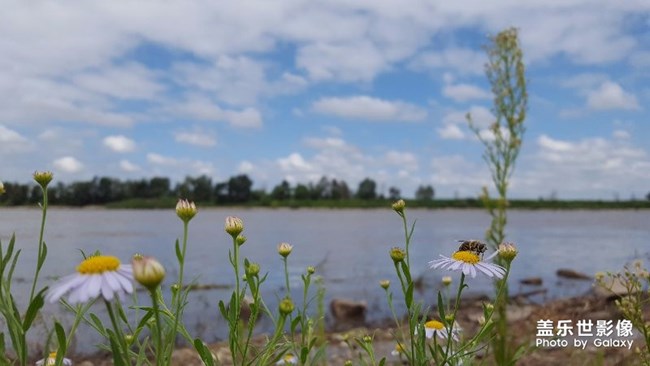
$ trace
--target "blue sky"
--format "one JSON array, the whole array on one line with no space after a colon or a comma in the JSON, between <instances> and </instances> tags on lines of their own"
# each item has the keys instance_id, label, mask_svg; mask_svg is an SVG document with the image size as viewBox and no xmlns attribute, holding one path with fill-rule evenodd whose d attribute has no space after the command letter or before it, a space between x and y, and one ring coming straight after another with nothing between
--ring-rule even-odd
<instances>
[{"instance_id":1,"label":"blue sky","mask_svg":"<svg viewBox=\"0 0 650 366\"><path fill-rule=\"evenodd\" d=\"M0 17L0 149L2 160L0 180L27 182L34 170L50 170L64 183L104 175L128 179L164 175L176 180L207 173L217 182L239 173L249 174L258 188L271 189L284 178L292 183L316 181L322 176L346 180L353 189L364 177L374 178L383 194L393 185L400 188L404 197L411 197L419 184L432 184L438 197L476 197L482 185L490 185L489 173L481 157L483 147L468 129L463 116L470 111L482 127L490 122L491 95L483 71L486 37L510 26L519 27L529 83L529 109L523 146L512 181L512 197L602 198L643 198L650 190L650 133L648 103L650 99L650 3L646 1L605 2L583 1L338 1L263 0L240 2L203 1L129 2L86 1L72 2L3 1Z\"/></svg>"}]
</instances>

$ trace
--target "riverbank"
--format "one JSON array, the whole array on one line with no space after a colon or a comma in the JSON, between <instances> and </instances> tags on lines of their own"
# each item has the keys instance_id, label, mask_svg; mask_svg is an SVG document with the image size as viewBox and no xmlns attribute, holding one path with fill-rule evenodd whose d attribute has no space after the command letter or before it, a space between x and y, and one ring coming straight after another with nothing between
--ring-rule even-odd
<instances>
[{"instance_id":1,"label":"riverbank","mask_svg":"<svg viewBox=\"0 0 650 366\"><path fill-rule=\"evenodd\" d=\"M604 345L595 339L604 338L616 338L615 333L610 337L565 337L568 343L567 347L535 347L537 336L537 326L539 320L552 320L554 325L560 320L572 320L574 327L578 320L592 320L594 324L599 320L610 321L614 324L622 317L611 297L591 293L581 296L556 300L543 304L535 304L522 297L513 298L509 307L509 321L511 333L517 344L528 344L528 350L517 364L527 366L538 366L555 364L580 365L637 365L638 361L635 350L638 346L644 353L644 341L638 336L619 338L632 342L629 349L624 345ZM394 334L398 331L389 323L377 326L362 326L339 332L332 332L327 334L328 345L327 350L328 365L342 365L347 359L358 360L359 350L348 346L344 340L369 334L375 338L373 342L378 359L386 356L388 365L405 365L399 357L390 355L395 346ZM463 301L464 305L459 312L458 321L465 335L472 335L479 327L479 321L482 314L481 305L484 299L476 298ZM198 366L203 365L192 348L179 348L174 353L173 365ZM76 366L112 366L109 355L96 355L91 357L73 358ZM216 342L209 347L224 365L229 365L230 355L227 342ZM479 358L487 365L493 364L488 350L487 355L479 353ZM574 346L574 339L587 340L585 349ZM650 305L644 309L646 319L650 317ZM256 340L262 343L263 337Z\"/></svg>"}]
</instances>

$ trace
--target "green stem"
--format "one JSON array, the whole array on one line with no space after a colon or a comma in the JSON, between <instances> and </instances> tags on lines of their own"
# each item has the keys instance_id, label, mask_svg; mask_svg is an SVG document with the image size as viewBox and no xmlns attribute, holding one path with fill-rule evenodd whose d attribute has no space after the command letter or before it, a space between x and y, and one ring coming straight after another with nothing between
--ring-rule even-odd
<instances>
[{"instance_id":1,"label":"green stem","mask_svg":"<svg viewBox=\"0 0 650 366\"><path fill-rule=\"evenodd\" d=\"M48 201L47 188L40 187L43 193L42 216L39 235L37 265L30 293L29 302L31 304L34 295L38 277L41 269L45 260L43 256L44 246L43 239L47 213Z\"/></svg>"},{"instance_id":2,"label":"green stem","mask_svg":"<svg viewBox=\"0 0 650 366\"><path fill-rule=\"evenodd\" d=\"M123 360L125 365L131 365L130 360L129 349L126 343L126 341L122 331L118 324L110 302L106 300L104 300L111 322L115 331L115 335L119 343L119 347L122 348L123 355L122 353Z\"/></svg>"},{"instance_id":3,"label":"green stem","mask_svg":"<svg viewBox=\"0 0 650 366\"><path fill-rule=\"evenodd\" d=\"M451 322L447 325L448 337L444 356L446 361L450 360L448 356L450 351L453 338L453 328L456 317L457 312L460 306L460 299L463 288L464 288L465 274L461 272L461 277L460 282L455 301L454 310L452 316ZM446 322L445 318L442 320Z\"/></svg>"},{"instance_id":4,"label":"green stem","mask_svg":"<svg viewBox=\"0 0 650 366\"><path fill-rule=\"evenodd\" d=\"M151 289L150 292L154 314L155 315L156 329L155 333L156 341L156 346L155 353L156 357L155 359L157 365L164 365L164 353L162 347L162 324L160 318L160 309L158 301L156 294L156 289Z\"/></svg>"},{"instance_id":5,"label":"green stem","mask_svg":"<svg viewBox=\"0 0 650 366\"><path fill-rule=\"evenodd\" d=\"M183 220L183 242L181 251L182 251L181 256L182 260L179 260L179 273L178 288L174 297L175 301L174 318L174 323L173 330L171 334L172 339L168 340L172 343L169 352L165 357L171 359L171 354L174 350L178 328L182 315L183 302L181 301L183 288L184 266L186 255L188 236L188 229L189 221ZM156 303L155 298L153 303Z\"/></svg>"},{"instance_id":6,"label":"green stem","mask_svg":"<svg viewBox=\"0 0 650 366\"><path fill-rule=\"evenodd\" d=\"M403 222L405 238L405 242L406 260L407 266L410 271L410 258L409 251L410 237L408 233L408 228L407 224L406 215L407 214L403 213L399 216L401 216Z\"/></svg>"}]
</instances>

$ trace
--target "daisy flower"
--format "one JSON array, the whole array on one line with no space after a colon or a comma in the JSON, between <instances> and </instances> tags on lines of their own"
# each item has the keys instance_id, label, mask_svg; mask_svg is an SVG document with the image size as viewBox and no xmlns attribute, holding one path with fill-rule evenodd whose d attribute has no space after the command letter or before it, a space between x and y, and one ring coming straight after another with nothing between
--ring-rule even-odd
<instances>
[{"instance_id":1,"label":"daisy flower","mask_svg":"<svg viewBox=\"0 0 650 366\"><path fill-rule=\"evenodd\" d=\"M36 362L35 365L38 366L50 366L55 365L56 361L56 357L57 353L55 352L51 352L47 358L48 359L42 359ZM67 358L63 358L63 365L66 366L72 366L72 362L71 360Z\"/></svg>"},{"instance_id":2,"label":"daisy flower","mask_svg":"<svg viewBox=\"0 0 650 366\"><path fill-rule=\"evenodd\" d=\"M506 272L505 268L495 264L482 261L481 257L472 251L457 251L452 254L451 258L441 255L439 259L428 262L431 269L440 268L454 271L457 270L461 270L466 275L470 275L472 278L476 277L477 270L489 277L503 278ZM495 254L494 254L488 258L488 260L492 258Z\"/></svg>"},{"instance_id":3,"label":"daisy flower","mask_svg":"<svg viewBox=\"0 0 650 366\"><path fill-rule=\"evenodd\" d=\"M450 338L447 330L442 322L435 320L431 320L424 323L425 336L430 340L435 334L441 339L446 339ZM458 333L456 329L452 329L451 337L454 341L458 341L457 333Z\"/></svg>"},{"instance_id":4,"label":"daisy flower","mask_svg":"<svg viewBox=\"0 0 650 366\"><path fill-rule=\"evenodd\" d=\"M282 357L276 364L277 365L289 365L289 364L293 365L297 364L297 359L292 353L288 353Z\"/></svg>"},{"instance_id":5,"label":"daisy flower","mask_svg":"<svg viewBox=\"0 0 650 366\"><path fill-rule=\"evenodd\" d=\"M76 267L77 273L72 274L62 278L49 289L45 299L51 303L58 301L62 296L69 292L70 294L68 301L73 304L86 302L101 295L105 300L109 301L117 296L121 296L133 293L133 273L131 265L122 265L117 257L100 255L95 255L87 258Z\"/></svg>"},{"instance_id":6,"label":"daisy flower","mask_svg":"<svg viewBox=\"0 0 650 366\"><path fill-rule=\"evenodd\" d=\"M397 356L401 356L404 352L404 349L402 345L398 343L395 347L393 351L391 351L391 355L397 357Z\"/></svg>"}]
</instances>

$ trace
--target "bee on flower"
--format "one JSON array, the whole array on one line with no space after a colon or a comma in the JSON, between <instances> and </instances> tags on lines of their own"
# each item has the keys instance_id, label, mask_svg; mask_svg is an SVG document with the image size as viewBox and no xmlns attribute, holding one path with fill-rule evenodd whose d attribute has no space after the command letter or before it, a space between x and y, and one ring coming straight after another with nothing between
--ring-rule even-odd
<instances>
[{"instance_id":1,"label":"bee on flower","mask_svg":"<svg viewBox=\"0 0 650 366\"><path fill-rule=\"evenodd\" d=\"M479 254L471 250L459 250L454 252L451 257L440 255L440 258L429 262L430 268L434 269L438 268L451 270L452 271L462 271L463 274L471 276L472 278L476 277L477 271L489 277L494 277L499 279L503 278L506 272L506 269L499 265L487 262L486 261L491 259L500 252L497 251L484 260Z\"/></svg>"}]
</instances>

